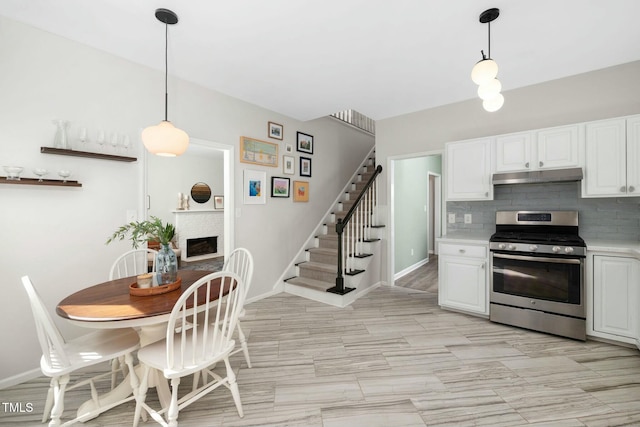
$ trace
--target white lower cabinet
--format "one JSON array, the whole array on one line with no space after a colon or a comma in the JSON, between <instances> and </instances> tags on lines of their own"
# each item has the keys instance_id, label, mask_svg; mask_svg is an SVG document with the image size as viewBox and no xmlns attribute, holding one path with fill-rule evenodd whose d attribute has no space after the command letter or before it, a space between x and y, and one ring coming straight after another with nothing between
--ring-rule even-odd
<instances>
[{"instance_id":1,"label":"white lower cabinet","mask_svg":"<svg viewBox=\"0 0 640 427\"><path fill-rule=\"evenodd\" d=\"M466 312L485 315L489 315L488 296L488 249L486 245L457 244L441 242L439 248L439 259L438 263L439 275L439 284L438 297L440 306Z\"/></svg>"},{"instance_id":2,"label":"white lower cabinet","mask_svg":"<svg viewBox=\"0 0 640 427\"><path fill-rule=\"evenodd\" d=\"M604 255L593 255L593 329L594 335L615 340L638 344L640 340L640 261L634 258Z\"/></svg>"}]
</instances>

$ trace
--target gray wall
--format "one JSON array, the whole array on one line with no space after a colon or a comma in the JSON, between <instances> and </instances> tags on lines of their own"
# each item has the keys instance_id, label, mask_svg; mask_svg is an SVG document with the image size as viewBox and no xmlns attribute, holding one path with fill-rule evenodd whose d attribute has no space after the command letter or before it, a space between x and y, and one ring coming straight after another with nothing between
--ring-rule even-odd
<instances>
[{"instance_id":1,"label":"gray wall","mask_svg":"<svg viewBox=\"0 0 640 427\"><path fill-rule=\"evenodd\" d=\"M499 210L577 210L579 214L579 234L585 239L623 240L636 242L640 240L640 198L580 198L580 183L556 183L548 184L500 185L494 187L494 201L447 202L447 212L456 213L456 224L447 224L448 233L463 230L487 230L493 232L495 228L495 212ZM465 213L472 213L473 224L464 224Z\"/></svg>"},{"instance_id":2,"label":"gray wall","mask_svg":"<svg viewBox=\"0 0 640 427\"><path fill-rule=\"evenodd\" d=\"M425 208L428 204L427 196L429 183L428 172L441 173L441 156L429 156L410 159L399 160L394 163L394 195L395 217L394 222L395 274L426 259L430 249L428 236L429 216Z\"/></svg>"}]
</instances>

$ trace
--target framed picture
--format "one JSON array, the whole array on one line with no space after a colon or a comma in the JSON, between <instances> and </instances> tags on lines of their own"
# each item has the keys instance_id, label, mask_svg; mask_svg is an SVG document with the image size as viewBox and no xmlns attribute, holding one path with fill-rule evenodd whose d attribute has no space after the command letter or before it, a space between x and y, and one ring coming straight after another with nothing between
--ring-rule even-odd
<instances>
[{"instance_id":1,"label":"framed picture","mask_svg":"<svg viewBox=\"0 0 640 427\"><path fill-rule=\"evenodd\" d=\"M313 154L313 136L301 132L297 132L297 151L306 153Z\"/></svg>"},{"instance_id":2,"label":"framed picture","mask_svg":"<svg viewBox=\"0 0 640 427\"><path fill-rule=\"evenodd\" d=\"M250 170L244 170L244 180L243 184L244 204L266 204L266 172Z\"/></svg>"},{"instance_id":3,"label":"framed picture","mask_svg":"<svg viewBox=\"0 0 640 427\"><path fill-rule=\"evenodd\" d=\"M293 153L293 148L292 144L285 144L285 149L286 153Z\"/></svg>"},{"instance_id":4,"label":"framed picture","mask_svg":"<svg viewBox=\"0 0 640 427\"><path fill-rule=\"evenodd\" d=\"M283 125L272 122L268 122L268 136L271 138L281 140L283 139Z\"/></svg>"},{"instance_id":5,"label":"framed picture","mask_svg":"<svg viewBox=\"0 0 640 427\"><path fill-rule=\"evenodd\" d=\"M264 166L277 167L278 165L278 144L273 143L242 136L240 139L240 162L246 163L250 163Z\"/></svg>"},{"instance_id":6,"label":"framed picture","mask_svg":"<svg viewBox=\"0 0 640 427\"><path fill-rule=\"evenodd\" d=\"M299 168L300 172L300 176L311 177L311 170L312 162L311 158L301 157L300 158L300 164Z\"/></svg>"},{"instance_id":7,"label":"framed picture","mask_svg":"<svg viewBox=\"0 0 640 427\"><path fill-rule=\"evenodd\" d=\"M295 160L293 156L288 156L284 155L283 158L283 173L286 174L291 175L295 174Z\"/></svg>"},{"instance_id":8,"label":"framed picture","mask_svg":"<svg viewBox=\"0 0 640 427\"><path fill-rule=\"evenodd\" d=\"M271 197L275 197L288 198L290 194L290 179L285 177L276 177L274 175L271 179Z\"/></svg>"},{"instance_id":9,"label":"framed picture","mask_svg":"<svg viewBox=\"0 0 640 427\"><path fill-rule=\"evenodd\" d=\"M305 181L293 181L293 202L309 202L309 182Z\"/></svg>"},{"instance_id":10,"label":"framed picture","mask_svg":"<svg viewBox=\"0 0 640 427\"><path fill-rule=\"evenodd\" d=\"M214 195L214 209L219 210L225 209L224 208L224 196L220 195L216 195L215 197Z\"/></svg>"}]
</instances>

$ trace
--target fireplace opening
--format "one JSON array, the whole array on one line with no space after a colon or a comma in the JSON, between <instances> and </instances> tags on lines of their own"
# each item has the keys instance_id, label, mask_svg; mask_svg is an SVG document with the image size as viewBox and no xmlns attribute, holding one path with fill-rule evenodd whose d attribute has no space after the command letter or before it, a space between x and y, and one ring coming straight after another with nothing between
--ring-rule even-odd
<instances>
[{"instance_id":1,"label":"fireplace opening","mask_svg":"<svg viewBox=\"0 0 640 427\"><path fill-rule=\"evenodd\" d=\"M192 257L207 255L209 255L217 253L217 240L218 236L212 236L210 237L205 237L199 238L187 239L186 244L186 250L187 258Z\"/></svg>"}]
</instances>

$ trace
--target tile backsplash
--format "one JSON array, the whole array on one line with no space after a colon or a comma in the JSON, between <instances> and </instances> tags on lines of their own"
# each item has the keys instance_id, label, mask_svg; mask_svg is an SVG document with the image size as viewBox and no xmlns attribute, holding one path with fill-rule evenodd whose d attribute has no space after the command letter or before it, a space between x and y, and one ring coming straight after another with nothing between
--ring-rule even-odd
<instances>
[{"instance_id":1,"label":"tile backsplash","mask_svg":"<svg viewBox=\"0 0 640 427\"><path fill-rule=\"evenodd\" d=\"M459 230L487 230L493 232L495 228L495 212L501 210L577 210L579 214L579 235L585 239L640 241L640 197L624 198L580 198L581 186L576 182L563 183L499 185L494 187L494 201L447 202L447 220L449 214L454 213L457 221L453 224L447 223L448 232ZM464 214L471 214L472 224L464 224Z\"/></svg>"}]
</instances>

